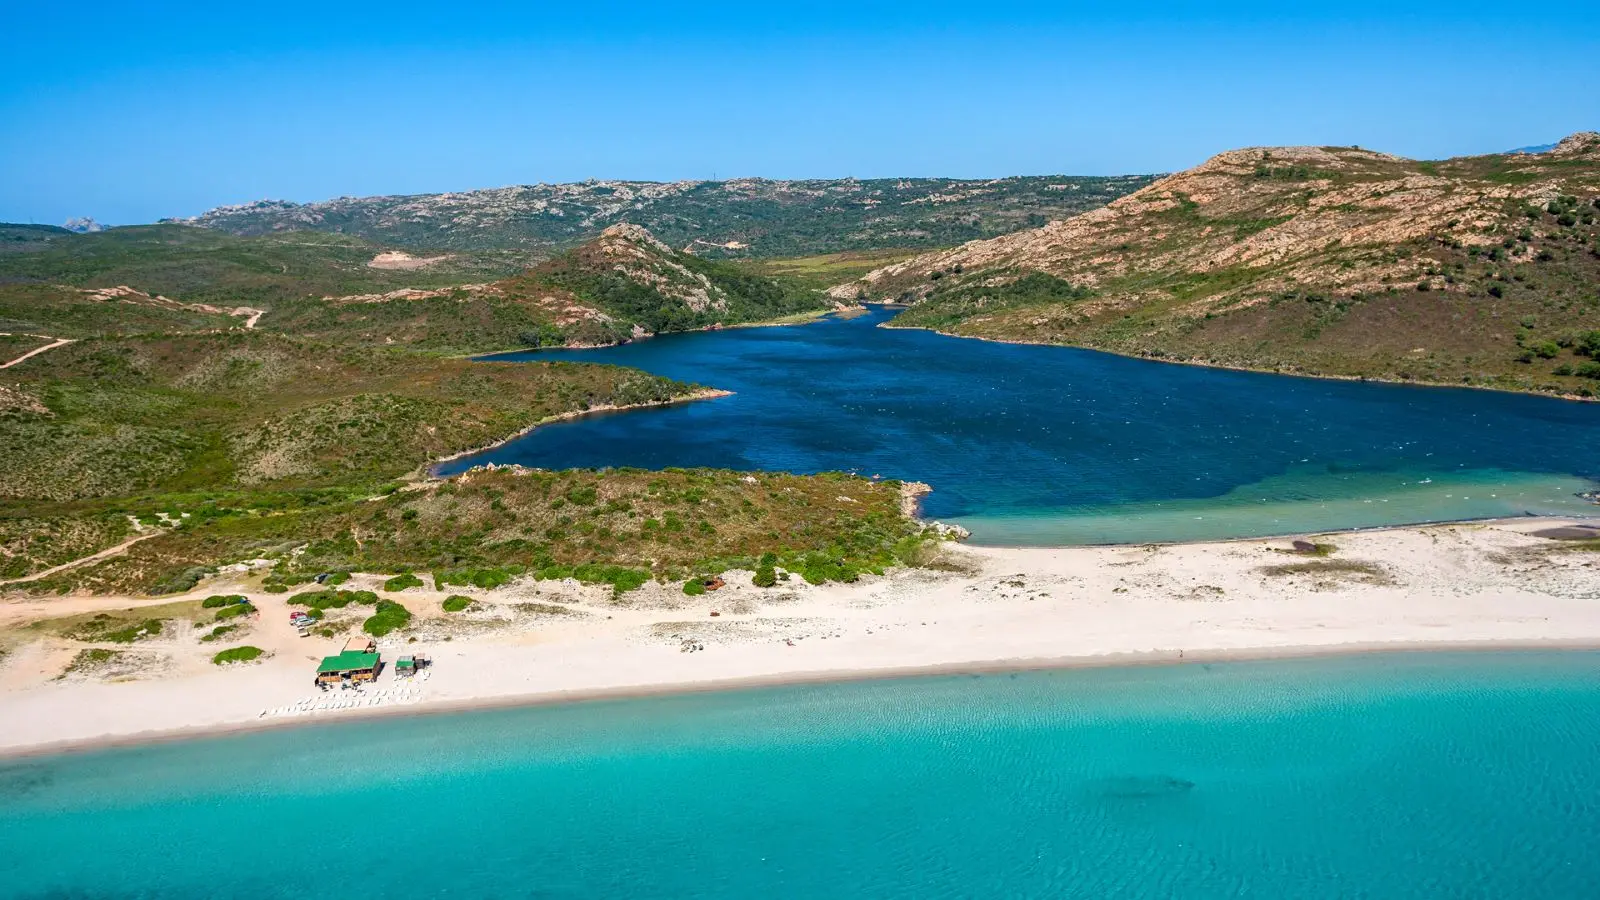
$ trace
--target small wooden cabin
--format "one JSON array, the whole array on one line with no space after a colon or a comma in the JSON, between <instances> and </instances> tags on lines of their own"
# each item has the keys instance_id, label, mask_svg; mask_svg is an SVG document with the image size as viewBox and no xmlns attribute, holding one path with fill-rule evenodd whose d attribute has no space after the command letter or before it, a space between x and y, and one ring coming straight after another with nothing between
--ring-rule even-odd
<instances>
[{"instance_id":1,"label":"small wooden cabin","mask_svg":"<svg viewBox=\"0 0 1600 900\"><path fill-rule=\"evenodd\" d=\"M375 652L366 653L346 651L336 655L324 658L318 668L316 681L322 684L337 684L346 680L354 683L374 681L381 664L380 656Z\"/></svg>"}]
</instances>

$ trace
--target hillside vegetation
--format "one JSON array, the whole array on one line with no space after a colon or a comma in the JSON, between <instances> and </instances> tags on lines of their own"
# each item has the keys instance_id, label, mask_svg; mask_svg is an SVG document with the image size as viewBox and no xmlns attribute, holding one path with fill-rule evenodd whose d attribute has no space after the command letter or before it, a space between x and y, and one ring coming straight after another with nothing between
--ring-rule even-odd
<instances>
[{"instance_id":1,"label":"hillside vegetation","mask_svg":"<svg viewBox=\"0 0 1600 900\"><path fill-rule=\"evenodd\" d=\"M0 499L37 508L41 502L248 487L281 490L345 485L366 489L438 457L485 445L552 416L597 406L661 402L690 395L695 387L621 368L563 363L481 364L381 349L332 350L311 341L258 332L234 331L229 333L152 336L111 341L85 340L53 350L5 372L5 407L0 409L0 457L7 460Z\"/></svg>"},{"instance_id":2,"label":"hillside vegetation","mask_svg":"<svg viewBox=\"0 0 1600 900\"><path fill-rule=\"evenodd\" d=\"M1356 148L1308 147L1233 150L1077 218L888 265L830 291L836 298L898 301L915 304L894 323L994 339L1078 345L1155 358L1316 374L1406 380L1593 395L1600 381L1600 134L1570 136L1546 154L1503 154L1424 163Z\"/></svg>"},{"instance_id":3,"label":"hillside vegetation","mask_svg":"<svg viewBox=\"0 0 1600 900\"><path fill-rule=\"evenodd\" d=\"M78 338L233 329L248 321L257 328L334 345L396 345L443 354L463 354L543 346L608 344L659 333L778 318L833 306L817 284L786 280L673 250L639 226L617 224L584 245L543 260L509 250L412 256L349 237L311 232L242 238L181 224L114 229L90 234L40 232L45 238L0 256L0 333Z\"/></svg>"},{"instance_id":4,"label":"hillside vegetation","mask_svg":"<svg viewBox=\"0 0 1600 900\"><path fill-rule=\"evenodd\" d=\"M183 302L238 306L266 306L283 300L382 292L406 288L438 287L505 277L540 259L537 255L515 252L454 253L422 258L432 261L412 268L383 268L383 247L355 237L312 232L247 238L184 225L125 226L81 235L60 229L36 233L32 226L0 225L0 247L11 246L11 252L0 251L0 286L65 285L87 288L111 288L125 284L151 295L164 295ZM11 235L45 234L49 240L5 240Z\"/></svg>"},{"instance_id":5,"label":"hillside vegetation","mask_svg":"<svg viewBox=\"0 0 1600 900\"><path fill-rule=\"evenodd\" d=\"M457 193L339 199L303 204L272 200L218 208L184 222L239 235L262 235L306 230L346 234L394 246L453 249L528 248L547 252L581 245L614 224L640 224L674 248L702 255L746 257L800 256L864 249L937 247L1008 233L1085 212L1150 183L1152 176L1084 177L1032 176L985 180L929 178L780 181L753 179L672 182L592 181L579 184L529 185Z\"/></svg>"},{"instance_id":6,"label":"hillside vegetation","mask_svg":"<svg viewBox=\"0 0 1600 900\"><path fill-rule=\"evenodd\" d=\"M818 289L794 286L720 262L675 251L638 226L620 225L606 229L599 237L507 279L440 290L404 290L390 293L279 303L262 321L260 327L336 340L402 344L416 348L461 353L528 347L607 344L663 333L778 318L805 311L830 308L835 303Z\"/></svg>"},{"instance_id":7,"label":"hillside vegetation","mask_svg":"<svg viewBox=\"0 0 1600 900\"><path fill-rule=\"evenodd\" d=\"M210 515L134 546L124 555L36 582L32 590L161 593L184 589L219 564L259 558L278 560L268 584L303 585L318 571L426 572L440 589L449 584L494 587L520 575L606 583L623 592L652 578L680 579L691 573L755 567L766 553L815 580L853 580L858 573L918 559L924 542L920 527L899 513L899 484L846 476L743 475L711 470L542 472L502 470L477 472L370 501L280 508L267 514L231 505L218 506Z\"/></svg>"}]
</instances>

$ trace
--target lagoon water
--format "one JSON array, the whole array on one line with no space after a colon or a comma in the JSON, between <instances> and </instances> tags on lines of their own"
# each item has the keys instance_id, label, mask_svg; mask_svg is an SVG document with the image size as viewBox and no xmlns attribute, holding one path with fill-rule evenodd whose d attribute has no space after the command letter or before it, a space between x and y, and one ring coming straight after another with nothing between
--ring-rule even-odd
<instances>
[{"instance_id":1,"label":"lagoon water","mask_svg":"<svg viewBox=\"0 0 1600 900\"><path fill-rule=\"evenodd\" d=\"M785 327L747 328L661 337L611 348L500 355L492 365L537 358L612 363L737 392L734 396L679 406L592 416L542 427L508 444L442 465L444 474L490 462L546 467L719 467L807 472L842 470L930 483L925 514L969 527L977 544L1042 545L1210 539L1535 513L1595 516L1600 508L1575 496L1600 478L1600 405L1507 393L1299 378L1158 363L1069 348L1011 345L952 338L929 332L874 327L893 313L878 308L865 315Z\"/></svg>"},{"instance_id":2,"label":"lagoon water","mask_svg":"<svg viewBox=\"0 0 1600 900\"><path fill-rule=\"evenodd\" d=\"M408 896L582 898L840 898L1049 897L1542 898L1594 896L1600 875L1600 652L1416 653L1412 654L912 678L474 712L312 727L0 763L0 898Z\"/></svg>"}]
</instances>

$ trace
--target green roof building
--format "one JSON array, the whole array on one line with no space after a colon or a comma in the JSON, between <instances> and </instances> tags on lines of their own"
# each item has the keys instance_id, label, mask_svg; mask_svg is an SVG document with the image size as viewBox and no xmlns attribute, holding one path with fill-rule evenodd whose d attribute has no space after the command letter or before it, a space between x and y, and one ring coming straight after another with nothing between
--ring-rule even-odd
<instances>
[{"instance_id":1,"label":"green roof building","mask_svg":"<svg viewBox=\"0 0 1600 900\"><path fill-rule=\"evenodd\" d=\"M353 681L369 681L375 679L381 661L378 652L368 653L346 651L323 659L317 670L317 681L321 683L335 683L347 679Z\"/></svg>"}]
</instances>

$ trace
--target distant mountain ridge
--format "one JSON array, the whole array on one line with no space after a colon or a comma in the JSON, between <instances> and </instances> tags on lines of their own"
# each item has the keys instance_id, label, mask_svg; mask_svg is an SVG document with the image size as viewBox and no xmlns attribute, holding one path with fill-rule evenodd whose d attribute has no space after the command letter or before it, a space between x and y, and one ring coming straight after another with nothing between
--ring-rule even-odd
<instances>
[{"instance_id":1,"label":"distant mountain ridge","mask_svg":"<svg viewBox=\"0 0 1600 900\"><path fill-rule=\"evenodd\" d=\"M1002 340L1072 344L1165 359L1330 375L1455 383L1594 395L1600 382L1600 134L1584 132L1566 138L1548 152L1418 161L1351 147L1250 148L1226 152L1076 218L891 264L829 291L839 300L897 300L914 305L895 322Z\"/></svg>"},{"instance_id":2,"label":"distant mountain ridge","mask_svg":"<svg viewBox=\"0 0 1600 900\"><path fill-rule=\"evenodd\" d=\"M936 247L1004 234L1082 213L1147 185L1156 176L1134 175L1113 177L1029 176L983 180L945 178L685 181L674 182L612 181L525 185L455 193L342 198L312 203L267 200L217 208L180 222L247 236L294 230L337 232L388 245L462 250L520 248L550 251L577 246L616 224L638 224L672 247L706 256L791 256L894 247Z\"/></svg>"}]
</instances>

